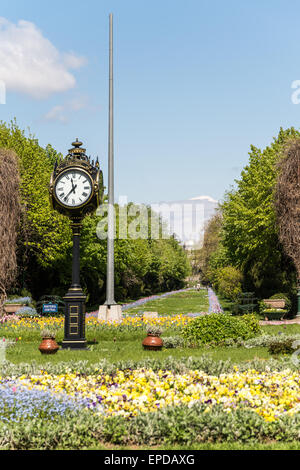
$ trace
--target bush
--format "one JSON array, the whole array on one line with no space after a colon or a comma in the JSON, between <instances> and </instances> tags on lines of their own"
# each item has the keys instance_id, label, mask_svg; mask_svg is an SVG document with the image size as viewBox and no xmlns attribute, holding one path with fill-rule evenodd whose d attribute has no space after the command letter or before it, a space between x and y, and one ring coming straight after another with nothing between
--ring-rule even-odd
<instances>
[{"instance_id":1,"label":"bush","mask_svg":"<svg viewBox=\"0 0 300 470\"><path fill-rule=\"evenodd\" d=\"M235 268L231 266L228 266L221 269L217 272L216 279L216 286L219 293L223 295L227 299L232 301L236 301L240 295L242 291L242 275L240 271Z\"/></svg>"},{"instance_id":2,"label":"bush","mask_svg":"<svg viewBox=\"0 0 300 470\"><path fill-rule=\"evenodd\" d=\"M300 343L300 334L293 334L287 335L280 332L277 335L263 334L255 338L250 339L244 342L242 342L241 346L248 348L265 347L269 348L270 345L274 343L283 342L291 342L292 345L295 341L299 341Z\"/></svg>"},{"instance_id":3,"label":"bush","mask_svg":"<svg viewBox=\"0 0 300 470\"><path fill-rule=\"evenodd\" d=\"M268 346L268 350L270 354L278 355L281 354L290 354L294 353L297 348L295 340L292 338L285 337L281 338L276 337L271 341L270 342ZM299 344L299 341L296 342Z\"/></svg>"},{"instance_id":4,"label":"bush","mask_svg":"<svg viewBox=\"0 0 300 470\"><path fill-rule=\"evenodd\" d=\"M171 337L167 337L163 338L163 347L171 349L172 348L179 348L184 346L184 340L182 337L178 336L169 336Z\"/></svg>"},{"instance_id":5,"label":"bush","mask_svg":"<svg viewBox=\"0 0 300 470\"><path fill-rule=\"evenodd\" d=\"M246 323L246 324L249 329L249 331L253 333L253 337L258 335L261 334L261 329L260 327L258 318L253 314L245 314L240 317L241 320L242 318L242 321Z\"/></svg>"},{"instance_id":6,"label":"bush","mask_svg":"<svg viewBox=\"0 0 300 470\"><path fill-rule=\"evenodd\" d=\"M230 339L235 341L240 340L246 340L256 336L260 331L259 321L255 316L250 314L239 317L232 316L227 314L213 314L215 313L202 317L198 317L185 326L183 330L183 337L191 344L199 343L204 344L219 345Z\"/></svg>"}]
</instances>

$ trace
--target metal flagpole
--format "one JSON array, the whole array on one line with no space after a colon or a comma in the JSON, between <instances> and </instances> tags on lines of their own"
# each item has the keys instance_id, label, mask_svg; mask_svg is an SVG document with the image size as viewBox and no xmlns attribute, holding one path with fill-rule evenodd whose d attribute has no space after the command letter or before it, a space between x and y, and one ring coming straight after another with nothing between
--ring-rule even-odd
<instances>
[{"instance_id":1,"label":"metal flagpole","mask_svg":"<svg viewBox=\"0 0 300 470\"><path fill-rule=\"evenodd\" d=\"M111 321L121 321L122 317L122 307L116 303L114 296L114 251L115 229L114 198L114 119L113 84L113 15L110 13L109 20L109 126L108 149L108 227L107 250L107 274L106 297L106 301L104 305L99 307L98 319L110 322Z\"/></svg>"},{"instance_id":2,"label":"metal flagpole","mask_svg":"<svg viewBox=\"0 0 300 470\"><path fill-rule=\"evenodd\" d=\"M109 127L108 150L108 205L109 203L108 211L108 229L107 252L107 280L106 303L108 306L116 304L114 297L114 240L115 236L114 234L115 230L114 209L114 134L113 136L114 128L114 117L113 86L113 16L111 13L109 16Z\"/></svg>"}]
</instances>

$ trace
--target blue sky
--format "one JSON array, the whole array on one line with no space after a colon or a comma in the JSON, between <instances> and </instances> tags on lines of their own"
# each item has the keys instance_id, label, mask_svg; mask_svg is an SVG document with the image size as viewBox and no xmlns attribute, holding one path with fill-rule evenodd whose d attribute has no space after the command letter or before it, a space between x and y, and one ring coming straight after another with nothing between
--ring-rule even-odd
<instances>
[{"instance_id":1,"label":"blue sky","mask_svg":"<svg viewBox=\"0 0 300 470\"><path fill-rule=\"evenodd\" d=\"M0 120L8 121L15 116L21 128L29 127L43 146L49 143L64 154L76 136L83 140L89 155L99 156L107 179L108 89L108 13L114 14L115 128L115 177L116 197L123 195L136 202L147 202L181 200L205 194L220 200L247 163L250 146L266 147L282 127L299 127L300 106L292 103L292 83L300 78L300 2L293 0L227 0L160 0L145 1L127 0L46 1L34 0L11 0L1 5L0 40L0 78L7 83L6 105L0 105Z\"/></svg>"}]
</instances>

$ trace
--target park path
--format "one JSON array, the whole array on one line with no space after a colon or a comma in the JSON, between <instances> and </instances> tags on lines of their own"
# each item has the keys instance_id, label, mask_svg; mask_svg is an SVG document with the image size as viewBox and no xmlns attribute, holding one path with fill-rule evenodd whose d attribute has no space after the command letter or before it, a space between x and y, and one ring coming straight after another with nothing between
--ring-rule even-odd
<instances>
[{"instance_id":1,"label":"park path","mask_svg":"<svg viewBox=\"0 0 300 470\"><path fill-rule=\"evenodd\" d=\"M122 312L126 312L126 310L144 305L151 301L160 299L168 297L179 293L188 291L195 290L195 288L185 288L187 289L182 289L174 291L167 292L163 294L149 296L127 304L122 305ZM208 287L207 292L208 290L209 309L207 314L212 313L222 313L222 309L220 305L219 301L216 295L212 289ZM203 311L198 313L188 313L185 315L193 317L202 316L206 314ZM94 312L86 314L89 316L94 316L98 315L98 311ZM202 287L201 289L207 289Z\"/></svg>"},{"instance_id":2,"label":"park path","mask_svg":"<svg viewBox=\"0 0 300 470\"><path fill-rule=\"evenodd\" d=\"M286 320L270 320L266 321L264 320L259 322L261 326L262 325L283 325L296 324L300 324L300 318L294 318L296 319Z\"/></svg>"}]
</instances>

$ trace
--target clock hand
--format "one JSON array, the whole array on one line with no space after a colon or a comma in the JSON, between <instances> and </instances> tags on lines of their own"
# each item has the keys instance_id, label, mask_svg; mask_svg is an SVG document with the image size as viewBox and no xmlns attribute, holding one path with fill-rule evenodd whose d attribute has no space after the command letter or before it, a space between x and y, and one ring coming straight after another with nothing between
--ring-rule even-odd
<instances>
[{"instance_id":1,"label":"clock hand","mask_svg":"<svg viewBox=\"0 0 300 470\"><path fill-rule=\"evenodd\" d=\"M77 185L73 186L73 187L66 196L65 195L64 201L67 201L68 198L71 193L74 192L74 194L77 187Z\"/></svg>"}]
</instances>

